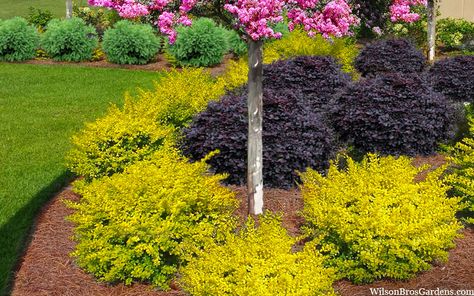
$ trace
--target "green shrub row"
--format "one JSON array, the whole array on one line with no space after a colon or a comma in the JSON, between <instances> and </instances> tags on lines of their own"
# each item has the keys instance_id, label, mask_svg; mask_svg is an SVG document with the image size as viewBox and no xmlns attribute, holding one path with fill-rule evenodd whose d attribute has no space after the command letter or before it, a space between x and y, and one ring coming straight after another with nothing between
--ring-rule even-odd
<instances>
[{"instance_id":1,"label":"green shrub row","mask_svg":"<svg viewBox=\"0 0 474 296\"><path fill-rule=\"evenodd\" d=\"M34 58L36 51L39 46L54 60L76 62L91 60L98 45L98 36L96 30L92 25L88 25L81 18L73 18L65 20L53 19L46 24L45 31L41 37L41 45L38 31L23 18L15 18L0 23L0 59L8 61L22 61ZM161 41L154 33L151 26L136 24L126 21L119 21L114 28L106 30L102 46L109 60L114 63L123 64L144 64L154 59L161 46Z\"/></svg>"},{"instance_id":2,"label":"green shrub row","mask_svg":"<svg viewBox=\"0 0 474 296\"><path fill-rule=\"evenodd\" d=\"M39 46L53 59L59 61L70 61L77 62L91 60L98 45L99 37L102 37L102 48L110 62L118 64L146 64L153 60L162 48L164 41L156 33L150 25L136 23L126 20L120 21L99 36L91 20L86 23L82 18L75 17L67 20L51 19L45 24L47 17L39 12L32 11L31 21L38 28L28 25L27 21L21 18L4 21L0 28L0 59L8 61L22 61L34 58L36 50ZM168 53L179 66L207 67L221 63L225 54L231 52L238 56L246 54L247 45L236 32L217 26L212 20L203 18L195 21L192 26L179 28L179 38L174 44L168 47ZM43 31L40 44L38 30Z\"/></svg>"}]
</instances>

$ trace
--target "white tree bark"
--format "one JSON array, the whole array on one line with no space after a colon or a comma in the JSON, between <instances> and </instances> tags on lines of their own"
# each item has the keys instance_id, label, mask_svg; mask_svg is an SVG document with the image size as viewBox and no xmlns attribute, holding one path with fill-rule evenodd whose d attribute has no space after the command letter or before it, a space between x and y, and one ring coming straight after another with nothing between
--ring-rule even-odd
<instances>
[{"instance_id":1,"label":"white tree bark","mask_svg":"<svg viewBox=\"0 0 474 296\"><path fill-rule=\"evenodd\" d=\"M72 0L66 0L66 18L68 19L72 17L72 9L73 7Z\"/></svg>"},{"instance_id":2,"label":"white tree bark","mask_svg":"<svg viewBox=\"0 0 474 296\"><path fill-rule=\"evenodd\" d=\"M435 58L436 42L436 7L437 5L436 0L428 0L427 10L428 26L427 33L428 31L428 59L430 63L433 63Z\"/></svg>"},{"instance_id":3,"label":"white tree bark","mask_svg":"<svg viewBox=\"0 0 474 296\"><path fill-rule=\"evenodd\" d=\"M249 214L258 215L263 213L263 145L262 141L263 101L263 87L262 83L263 75L263 41L251 41L249 43L249 62L248 97L248 154L247 181Z\"/></svg>"}]
</instances>

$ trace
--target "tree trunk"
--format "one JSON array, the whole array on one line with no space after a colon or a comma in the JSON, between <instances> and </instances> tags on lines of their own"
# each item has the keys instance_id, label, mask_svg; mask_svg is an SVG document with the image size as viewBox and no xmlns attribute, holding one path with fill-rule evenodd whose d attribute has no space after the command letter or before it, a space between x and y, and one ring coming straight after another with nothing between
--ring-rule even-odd
<instances>
[{"instance_id":1,"label":"tree trunk","mask_svg":"<svg viewBox=\"0 0 474 296\"><path fill-rule=\"evenodd\" d=\"M427 33L428 31L428 59L430 63L433 63L435 58L436 34L436 0L428 0L427 10L428 26Z\"/></svg>"},{"instance_id":2,"label":"tree trunk","mask_svg":"<svg viewBox=\"0 0 474 296\"><path fill-rule=\"evenodd\" d=\"M68 19L72 17L72 9L73 5L72 4L72 0L66 0L66 18Z\"/></svg>"},{"instance_id":3,"label":"tree trunk","mask_svg":"<svg viewBox=\"0 0 474 296\"><path fill-rule=\"evenodd\" d=\"M247 180L249 214L257 215L263 213L263 154L262 131L263 92L263 87L262 83L263 75L263 41L255 41L251 40L249 43L249 60L248 99L247 103L248 107L248 147Z\"/></svg>"}]
</instances>

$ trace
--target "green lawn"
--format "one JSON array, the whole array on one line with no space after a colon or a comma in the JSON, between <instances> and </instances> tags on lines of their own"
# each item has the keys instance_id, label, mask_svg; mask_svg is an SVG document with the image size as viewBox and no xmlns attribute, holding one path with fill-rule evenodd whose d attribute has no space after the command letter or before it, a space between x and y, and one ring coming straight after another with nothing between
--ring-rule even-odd
<instances>
[{"instance_id":1,"label":"green lawn","mask_svg":"<svg viewBox=\"0 0 474 296\"><path fill-rule=\"evenodd\" d=\"M85 121L91 121L105 113L110 102L121 103L125 91L135 92L137 87L148 89L152 88L154 80L159 79L159 73L127 70L86 68L77 66L49 66L0 63L0 296L5 288L7 280L24 245L24 240L37 212L69 178L64 167L64 157L70 146L70 136L81 129Z\"/></svg>"},{"instance_id":2,"label":"green lawn","mask_svg":"<svg viewBox=\"0 0 474 296\"><path fill-rule=\"evenodd\" d=\"M0 19L8 19L15 16L19 16L26 17L29 11L29 7L39 8L43 10L48 10L52 12L56 17L64 17L66 13L66 9L65 0L0 0ZM73 0L73 2L82 6L87 5L87 0Z\"/></svg>"}]
</instances>

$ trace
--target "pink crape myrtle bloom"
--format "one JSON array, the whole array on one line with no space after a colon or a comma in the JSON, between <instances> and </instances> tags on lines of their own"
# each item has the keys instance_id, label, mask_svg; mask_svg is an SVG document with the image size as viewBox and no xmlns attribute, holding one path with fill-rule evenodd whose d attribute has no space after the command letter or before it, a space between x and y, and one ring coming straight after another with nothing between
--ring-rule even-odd
<instances>
[{"instance_id":1,"label":"pink crape myrtle bloom","mask_svg":"<svg viewBox=\"0 0 474 296\"><path fill-rule=\"evenodd\" d=\"M288 17L290 20L289 27L291 31L297 24L304 26L303 27L311 37L318 33L322 34L325 37L335 36L336 37L341 37L345 35L349 35L351 26L359 24L359 19L352 14L352 10L348 3L344 0L333 0L326 4L321 11L307 11L299 7L289 10ZM314 1L303 1L311 3L304 3L301 7L310 7L314 5Z\"/></svg>"},{"instance_id":2,"label":"pink crape myrtle bloom","mask_svg":"<svg viewBox=\"0 0 474 296\"><path fill-rule=\"evenodd\" d=\"M350 6L346 0L227 0L223 8L235 17L235 27L240 29L254 41L267 38L281 38L281 33L273 31L273 26L277 23L283 22L283 14L287 12L290 31L297 25L301 25L310 35L321 34L326 37L334 36L339 37L350 34L351 27L359 24L359 19L354 15ZM134 18L144 16L154 12L158 13L156 24L162 33L168 35L170 43L174 43L177 34L175 29L177 25L191 26L191 21L187 15L197 4L212 4L212 0L103 0L89 0L89 5L105 7L116 10L123 18ZM412 7L417 5L426 4L426 0L394 0L390 9L393 21L401 20L411 23L420 17L411 11Z\"/></svg>"},{"instance_id":3,"label":"pink crape myrtle bloom","mask_svg":"<svg viewBox=\"0 0 474 296\"><path fill-rule=\"evenodd\" d=\"M390 5L391 20L394 22L398 21L402 21L410 23L417 21L420 18L419 14L412 12L411 9L414 6L424 5L424 6L428 5L426 0L394 0L391 6Z\"/></svg>"}]
</instances>

